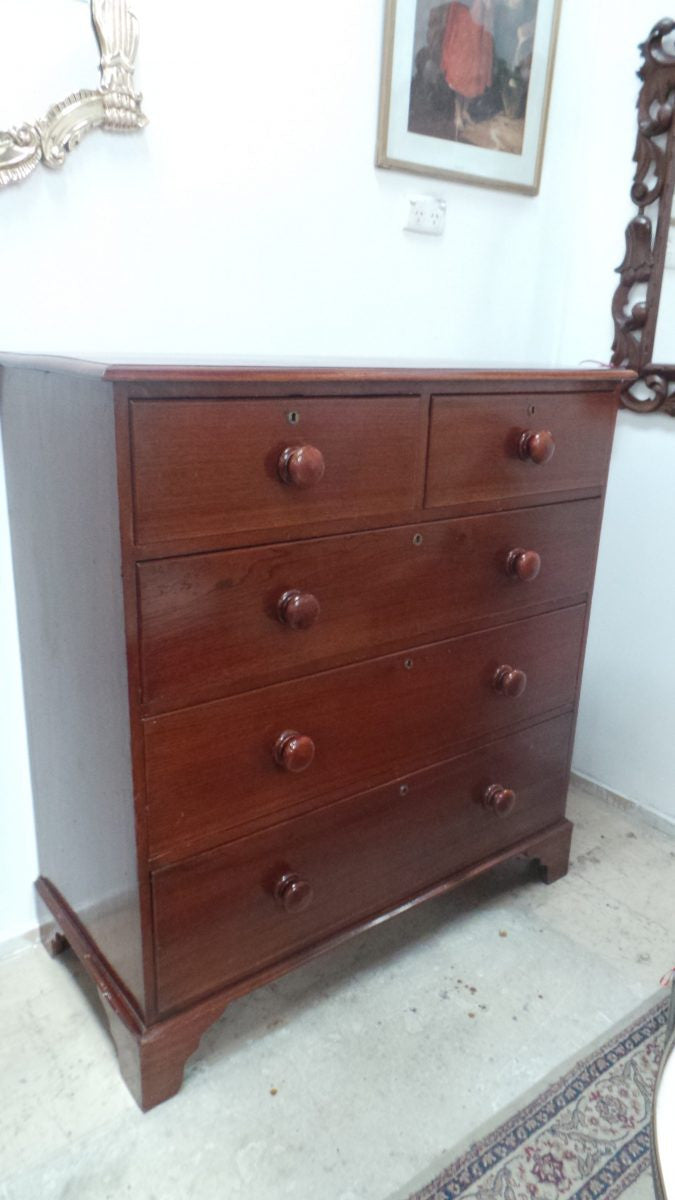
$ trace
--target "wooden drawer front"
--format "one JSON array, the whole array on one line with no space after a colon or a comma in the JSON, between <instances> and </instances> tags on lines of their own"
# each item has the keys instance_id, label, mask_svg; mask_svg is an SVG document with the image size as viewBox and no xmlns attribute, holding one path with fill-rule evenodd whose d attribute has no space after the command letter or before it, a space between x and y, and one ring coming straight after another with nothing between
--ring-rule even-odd
<instances>
[{"instance_id":1,"label":"wooden drawer front","mask_svg":"<svg viewBox=\"0 0 675 1200\"><path fill-rule=\"evenodd\" d=\"M247 822L260 821L324 799L336 798L450 757L465 742L498 733L541 714L572 705L575 697L586 605L580 605L516 623L230 698L146 721L146 760L150 856L180 857L222 842L229 831ZM286 770L275 761L275 746L287 730L311 739L316 750L312 763L299 773ZM492 686L497 671L507 665L527 673L527 688L519 697L505 697Z\"/></svg>"},{"instance_id":2,"label":"wooden drawer front","mask_svg":"<svg viewBox=\"0 0 675 1200\"><path fill-rule=\"evenodd\" d=\"M292 527L322 520L352 519L371 514L386 514L418 507L421 501L425 452L426 407L418 397L224 401L138 401L131 404L131 417L136 541L141 544ZM287 448L310 445L320 451L326 466L322 480L305 487L281 481L278 470L279 458ZM288 423L291 412L298 414L297 424Z\"/></svg>"},{"instance_id":3,"label":"wooden drawer front","mask_svg":"<svg viewBox=\"0 0 675 1200\"><path fill-rule=\"evenodd\" d=\"M432 404L430 446L425 505L432 508L470 502L483 503L518 497L531 497L575 489L602 488L606 477L616 410L616 398L595 393L575 395L435 397ZM546 431L552 434L555 446L552 459L538 465L519 456L520 437L528 432Z\"/></svg>"},{"instance_id":4,"label":"wooden drawer front","mask_svg":"<svg viewBox=\"0 0 675 1200\"><path fill-rule=\"evenodd\" d=\"M462 622L488 620L585 593L590 585L600 513L600 501L588 500L368 533L140 563L138 570L141 622L141 647L144 702L156 712L215 698L406 646L445 636ZM317 599L321 610L310 628L293 629L279 619L279 600L293 591ZM534 550L542 560L537 578L525 582L507 570L514 549Z\"/></svg>"},{"instance_id":5,"label":"wooden drawer front","mask_svg":"<svg viewBox=\"0 0 675 1200\"><path fill-rule=\"evenodd\" d=\"M566 788L570 717L563 717L423 772L242 839L198 859L155 873L153 880L159 1007L164 1011L241 978L324 937L402 903L468 865L490 856L556 821L563 814ZM307 909L286 912L279 896L278 881L294 875L313 890ZM502 819L482 803L490 787L497 784L515 791L515 808Z\"/></svg>"}]
</instances>

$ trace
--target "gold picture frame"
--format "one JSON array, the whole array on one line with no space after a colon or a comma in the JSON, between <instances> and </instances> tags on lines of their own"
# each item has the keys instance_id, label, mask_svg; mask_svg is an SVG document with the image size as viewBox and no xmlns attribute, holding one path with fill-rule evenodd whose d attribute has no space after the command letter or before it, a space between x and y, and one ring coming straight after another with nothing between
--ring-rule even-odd
<instances>
[{"instance_id":1,"label":"gold picture frame","mask_svg":"<svg viewBox=\"0 0 675 1200\"><path fill-rule=\"evenodd\" d=\"M387 0L376 162L378 167L536 195L539 191L562 0Z\"/></svg>"}]
</instances>

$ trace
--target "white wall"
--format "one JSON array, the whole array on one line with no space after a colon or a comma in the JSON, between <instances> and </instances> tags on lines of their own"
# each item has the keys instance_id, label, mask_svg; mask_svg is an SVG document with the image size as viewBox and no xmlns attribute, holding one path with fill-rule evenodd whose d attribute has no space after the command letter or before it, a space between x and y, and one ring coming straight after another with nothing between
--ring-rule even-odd
<instances>
[{"instance_id":1,"label":"white wall","mask_svg":"<svg viewBox=\"0 0 675 1200\"><path fill-rule=\"evenodd\" d=\"M25 729L9 538L6 516L4 480L4 465L0 454L0 888L0 943L21 934L36 925L31 883L37 874L37 866L28 760Z\"/></svg>"},{"instance_id":2,"label":"white wall","mask_svg":"<svg viewBox=\"0 0 675 1200\"><path fill-rule=\"evenodd\" d=\"M13 351L71 354L223 356L237 360L400 358L551 364L608 358L611 341L610 304L628 218L638 43L662 14L662 0L565 0L541 193L536 199L374 169L383 0L343 0L338 7L309 0L221 5L195 0L190 6L135 0L141 23L140 79L151 124L144 135L123 139L93 134L58 175L44 171L0 196L0 346ZM623 489L630 480L632 506L645 497L644 523L663 546L674 525L654 464L675 455L675 431L653 417L642 423L621 419L582 707L577 767L623 792L664 808L670 747L653 744L638 796L635 778L616 765L612 739L634 701L628 689L603 688L606 611L619 620L611 579L615 559L623 562ZM26 118L77 86L95 83L95 57L85 9L71 0L5 0L3 18L16 52L0 76L0 128ZM0 869L0 940L34 924L30 883L34 873L14 621L6 584L0 626L3 702L13 718L0 729L1 800L8 826L0 847L12 870ZM402 233L406 197L417 190L436 192L448 201L449 227L442 241ZM667 609L628 571L621 598L626 638L641 662L633 619ZM651 707L654 682L641 671L636 688ZM0 564L7 573L6 525L0 520ZM652 728L642 712L634 721L638 741ZM643 477L661 498L647 506ZM651 669L667 676L662 654ZM660 447L645 458L643 445Z\"/></svg>"},{"instance_id":3,"label":"white wall","mask_svg":"<svg viewBox=\"0 0 675 1200\"><path fill-rule=\"evenodd\" d=\"M619 415L612 459L583 681L573 767L580 775L675 821L675 739L673 735L672 679L675 666L675 633L672 598L675 594L675 419L661 415L639 416L623 410ZM607 265L618 265L623 256L622 226L635 214L629 198L636 127L635 101L639 84L633 75L640 61L635 47L668 11L661 0L621 1L613 5L601 3L592 11L599 24L584 37L579 24L578 68L581 79L595 75L595 100L579 133L587 152L585 169L574 177L580 204L573 234L574 255L555 357L569 363L582 354L601 357L609 293ZM666 361L675 362L675 274L668 270L656 348ZM566 13L582 9L573 1Z\"/></svg>"},{"instance_id":4,"label":"white wall","mask_svg":"<svg viewBox=\"0 0 675 1200\"><path fill-rule=\"evenodd\" d=\"M675 421L667 417L624 413L620 416L614 448L584 676L574 758L575 769L602 786L675 820L675 745L673 687L675 672L675 630L672 607L675 594Z\"/></svg>"}]
</instances>

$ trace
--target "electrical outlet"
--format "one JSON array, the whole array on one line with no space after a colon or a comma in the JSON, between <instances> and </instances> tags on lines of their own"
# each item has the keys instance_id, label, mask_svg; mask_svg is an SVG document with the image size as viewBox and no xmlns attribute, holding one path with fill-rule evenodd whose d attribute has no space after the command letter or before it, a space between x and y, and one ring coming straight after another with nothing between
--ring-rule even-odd
<instances>
[{"instance_id":1,"label":"electrical outlet","mask_svg":"<svg viewBox=\"0 0 675 1200\"><path fill-rule=\"evenodd\" d=\"M444 233L447 207L445 200L429 195L417 195L409 198L409 210L407 222L404 228L408 231L440 236Z\"/></svg>"}]
</instances>

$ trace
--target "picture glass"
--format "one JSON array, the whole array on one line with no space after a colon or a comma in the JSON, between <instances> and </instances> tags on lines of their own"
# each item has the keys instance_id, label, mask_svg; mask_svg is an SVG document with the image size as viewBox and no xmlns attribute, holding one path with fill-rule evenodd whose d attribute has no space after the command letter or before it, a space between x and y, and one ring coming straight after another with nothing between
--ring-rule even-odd
<instances>
[{"instance_id":1,"label":"picture glass","mask_svg":"<svg viewBox=\"0 0 675 1200\"><path fill-rule=\"evenodd\" d=\"M526 191L537 190L551 77L558 4L551 0L390 0L385 54L379 156L379 164L452 177L462 177Z\"/></svg>"}]
</instances>

